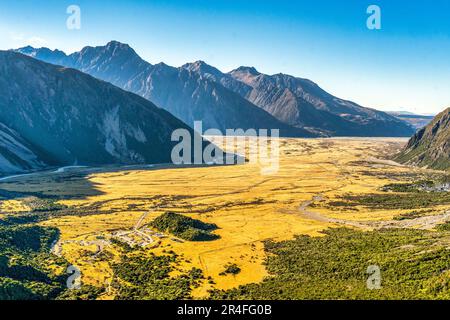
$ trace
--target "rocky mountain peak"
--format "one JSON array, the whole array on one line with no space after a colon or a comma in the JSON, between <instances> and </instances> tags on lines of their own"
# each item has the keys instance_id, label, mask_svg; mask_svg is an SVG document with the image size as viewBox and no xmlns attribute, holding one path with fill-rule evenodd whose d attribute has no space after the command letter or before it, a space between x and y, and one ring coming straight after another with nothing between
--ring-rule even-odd
<instances>
[{"instance_id":1,"label":"rocky mountain peak","mask_svg":"<svg viewBox=\"0 0 450 320\"><path fill-rule=\"evenodd\" d=\"M108 42L105 47L107 51L119 51L135 53L135 52L128 44L122 43L118 41L113 40L113 41Z\"/></svg>"},{"instance_id":2,"label":"rocky mountain peak","mask_svg":"<svg viewBox=\"0 0 450 320\"><path fill-rule=\"evenodd\" d=\"M192 131L188 126L169 113L157 107L149 101L139 96L116 87L72 68L64 68L43 62L19 53L0 51L0 111L0 171L17 172L38 168L42 166L59 166L77 164L85 165L160 163L167 163L171 161L171 151L174 144L170 138L173 131L181 128Z\"/></svg>"},{"instance_id":3,"label":"rocky mountain peak","mask_svg":"<svg viewBox=\"0 0 450 320\"><path fill-rule=\"evenodd\" d=\"M242 109L247 107L250 115L258 107L264 111L259 118L252 114L253 128L260 128L263 122L275 125L274 119L290 127L305 128L315 128L314 132L322 132L326 135L347 136L411 136L414 132L413 128L403 121L382 112L362 107L355 103L332 96L311 81L285 74L269 75L261 73L253 67L242 66L228 73L223 73L201 60L176 68L164 65L153 66L141 58L126 44L114 40L102 47L88 47L64 60L62 65L75 68L127 90L138 94L154 102L159 106L169 111L187 123L200 119L209 123L210 127L219 127L218 122L227 128L249 126L247 119L242 119ZM48 62L59 64L58 59L41 59ZM222 98L216 98L220 92Z\"/></svg>"},{"instance_id":4,"label":"rocky mountain peak","mask_svg":"<svg viewBox=\"0 0 450 320\"><path fill-rule=\"evenodd\" d=\"M111 41L104 46L91 47L91 46L84 47L79 53L81 55L100 55L110 57L110 58L115 57L121 57L134 58L139 57L135 51L127 44L122 43L117 41Z\"/></svg>"},{"instance_id":5,"label":"rocky mountain peak","mask_svg":"<svg viewBox=\"0 0 450 320\"><path fill-rule=\"evenodd\" d=\"M212 66L201 60L192 63L188 63L180 67L189 71L197 73L203 75L210 75L215 77L223 75L222 74L222 72L216 68Z\"/></svg>"},{"instance_id":6,"label":"rocky mountain peak","mask_svg":"<svg viewBox=\"0 0 450 320\"><path fill-rule=\"evenodd\" d=\"M27 47L20 48L16 50L10 50L13 51L18 52L35 58L41 60L52 63L59 64L63 64L63 60L67 58L67 55L62 51L57 49L53 50L50 49L45 47L39 48L35 48L31 46L25 46Z\"/></svg>"},{"instance_id":7,"label":"rocky mountain peak","mask_svg":"<svg viewBox=\"0 0 450 320\"><path fill-rule=\"evenodd\" d=\"M249 74L255 76L260 75L260 74L255 67L242 66L230 72L230 74L242 73Z\"/></svg>"}]
</instances>

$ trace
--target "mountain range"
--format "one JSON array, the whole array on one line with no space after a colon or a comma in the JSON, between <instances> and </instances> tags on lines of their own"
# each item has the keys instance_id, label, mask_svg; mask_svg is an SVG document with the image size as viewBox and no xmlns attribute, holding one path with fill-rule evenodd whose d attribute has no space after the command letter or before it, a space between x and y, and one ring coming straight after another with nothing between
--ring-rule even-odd
<instances>
[{"instance_id":1,"label":"mountain range","mask_svg":"<svg viewBox=\"0 0 450 320\"><path fill-rule=\"evenodd\" d=\"M203 130L214 128L221 130L224 134L226 129L279 129L282 136L295 137L311 137L316 135L304 129L290 126L280 121L265 111L259 108L235 93L214 82L200 76L183 68L174 68L163 63L152 65L140 58L132 48L125 44L113 41L101 47L86 47L80 51L67 56L60 51L56 50L52 51L46 48L36 49L29 47L22 48L17 51L43 61L76 69L113 84L123 89L137 94L149 100L168 111L192 127L195 121L202 120Z\"/></svg>"},{"instance_id":2,"label":"mountain range","mask_svg":"<svg viewBox=\"0 0 450 320\"><path fill-rule=\"evenodd\" d=\"M311 131L333 136L410 136L414 131L402 121L380 111L362 107L352 102L343 100L335 97L325 91L312 81L283 74L269 75L258 72L254 67L240 67L228 73L224 73L200 60L182 67L220 83L271 114L281 121L296 127L304 127Z\"/></svg>"},{"instance_id":3,"label":"mountain range","mask_svg":"<svg viewBox=\"0 0 450 320\"><path fill-rule=\"evenodd\" d=\"M282 137L308 137L336 135L365 136L405 136L414 131L412 127L393 116L334 97L309 80L281 74L271 76L263 74L251 67L241 67L226 74L201 61L186 64L176 69L163 63L153 65L140 58L130 46L114 41L105 46L85 48L70 55L58 50L27 48L0 52L0 173L11 173L41 169L49 166L159 163L170 162L170 154L175 142L171 143L171 134L175 129L184 128L194 133L191 127L196 120L203 120L203 129L216 128L223 132L227 129L279 129Z\"/></svg>"},{"instance_id":4,"label":"mountain range","mask_svg":"<svg viewBox=\"0 0 450 320\"><path fill-rule=\"evenodd\" d=\"M431 123L417 132L410 140L405 148L396 158L398 162L443 170L450 169L450 108L448 108L435 117Z\"/></svg>"},{"instance_id":5,"label":"mountain range","mask_svg":"<svg viewBox=\"0 0 450 320\"><path fill-rule=\"evenodd\" d=\"M171 114L143 98L76 70L46 63L15 52L0 50L0 172L5 173L18 172L44 168L48 166L120 164L167 163L171 161L171 151L176 142L171 143L171 134L176 129L183 128L193 133L192 129Z\"/></svg>"},{"instance_id":6,"label":"mountain range","mask_svg":"<svg viewBox=\"0 0 450 320\"><path fill-rule=\"evenodd\" d=\"M87 47L78 52L67 55L63 51L44 48L23 47L16 51L50 63L74 68L142 96L168 111L192 127L194 120L202 120L204 129L215 128L220 130L240 128L245 129L279 129L282 136L302 137L323 136L411 136L415 130L405 122L384 112L362 107L355 103L337 98L326 92L312 81L282 74L272 75L263 74L251 67L240 67L228 73L223 73L216 68L201 61L190 63L177 68L161 63L153 65L145 61L128 45L116 41L112 41L105 46Z\"/></svg>"}]
</instances>

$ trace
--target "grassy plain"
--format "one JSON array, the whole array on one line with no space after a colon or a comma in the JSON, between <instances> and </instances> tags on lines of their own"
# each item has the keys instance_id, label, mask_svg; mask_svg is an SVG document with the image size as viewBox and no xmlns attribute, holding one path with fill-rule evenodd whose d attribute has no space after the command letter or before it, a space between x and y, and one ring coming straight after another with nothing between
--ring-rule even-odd
<instances>
[{"instance_id":1,"label":"grassy plain","mask_svg":"<svg viewBox=\"0 0 450 320\"><path fill-rule=\"evenodd\" d=\"M264 262L268 256L263 246L266 240L281 241L294 239L295 235L324 236L321 232L328 228L342 226L370 230L382 227L403 227L425 229L434 229L437 222L447 219L441 215L450 209L450 204L445 203L426 208L427 222L413 220L403 225L395 217L412 211L409 209L370 208L360 204L349 207L328 205L350 195L367 195L384 193L379 189L387 184L414 181L433 172L427 170L401 166L386 159L406 142L402 139L280 139L279 171L270 175L261 175L260 165L250 163L243 165L187 168L131 168L106 172L87 172L82 169L76 172L56 173L18 178L0 183L0 189L62 198L58 203L88 214L55 215L39 225L58 228L60 232L58 253L81 270L83 283L108 289L101 298L108 299L115 297L115 291L109 284L113 281L112 263L120 263L120 251L115 244L108 241L118 232L130 231L144 227L165 212L175 212L219 227L213 233L220 237L213 241L196 242L184 241L169 235L163 237L153 236L152 241L141 250L142 254L163 254L171 250L180 256L180 261L172 275L196 268L202 269L205 280L191 292L195 298L207 297L210 289L228 290L241 285L261 282L268 274ZM20 212L26 210L26 201L18 200L1 202L2 212ZM224 274L224 269L231 264L236 265L241 271L235 274Z\"/></svg>"}]
</instances>

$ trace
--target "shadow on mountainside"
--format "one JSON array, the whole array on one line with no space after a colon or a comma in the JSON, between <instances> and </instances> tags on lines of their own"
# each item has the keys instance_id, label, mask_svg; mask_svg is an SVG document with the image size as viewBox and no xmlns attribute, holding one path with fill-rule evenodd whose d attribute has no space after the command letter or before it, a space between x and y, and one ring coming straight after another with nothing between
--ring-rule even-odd
<instances>
[{"instance_id":1,"label":"shadow on mountainside","mask_svg":"<svg viewBox=\"0 0 450 320\"><path fill-rule=\"evenodd\" d=\"M88 179L88 175L92 173L92 170L81 170L77 172L58 173L56 172L40 172L14 177L8 180L0 181L0 200L11 200L22 199L28 197L33 197L58 200L79 199L85 199L86 197L99 195L103 194L96 186L93 182Z\"/></svg>"},{"instance_id":2,"label":"shadow on mountainside","mask_svg":"<svg viewBox=\"0 0 450 320\"><path fill-rule=\"evenodd\" d=\"M96 183L89 179L89 175L103 173L124 172L144 170L173 170L187 168L198 168L224 166L228 164L218 165L219 164L210 165L206 164L190 165L156 164L151 165L106 166L102 167L88 167L68 169L68 171L61 170L37 172L27 174L8 177L0 179L0 200L15 200L30 197L35 197L43 199L62 200L82 200L94 196L98 196L104 194L100 189Z\"/></svg>"}]
</instances>

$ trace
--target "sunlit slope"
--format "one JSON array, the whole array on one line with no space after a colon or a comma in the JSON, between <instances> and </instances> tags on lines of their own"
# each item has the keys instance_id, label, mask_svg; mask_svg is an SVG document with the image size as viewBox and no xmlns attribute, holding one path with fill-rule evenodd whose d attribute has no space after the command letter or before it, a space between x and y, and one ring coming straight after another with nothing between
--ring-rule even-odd
<instances>
[{"instance_id":1,"label":"sunlit slope","mask_svg":"<svg viewBox=\"0 0 450 320\"><path fill-rule=\"evenodd\" d=\"M443 170L448 170L450 167L450 108L448 108L435 117L431 123L417 132L410 140L405 148L401 153L397 155L396 160L401 162L415 165Z\"/></svg>"}]
</instances>

